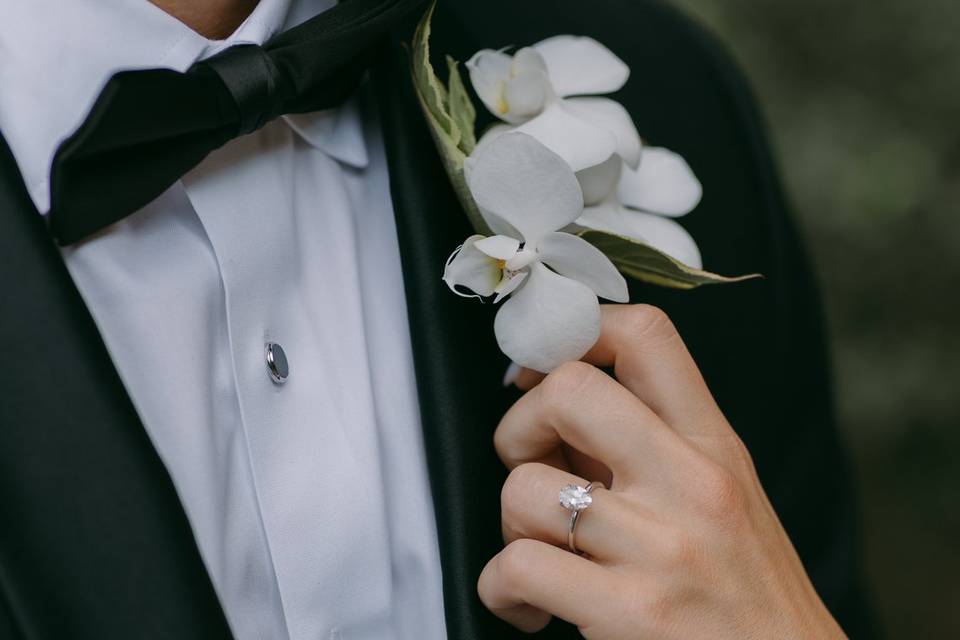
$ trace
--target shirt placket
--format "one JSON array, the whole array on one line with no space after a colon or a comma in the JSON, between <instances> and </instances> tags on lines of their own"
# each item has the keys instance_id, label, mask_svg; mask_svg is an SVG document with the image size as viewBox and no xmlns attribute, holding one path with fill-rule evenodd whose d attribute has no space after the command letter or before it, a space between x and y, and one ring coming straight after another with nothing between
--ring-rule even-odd
<instances>
[{"instance_id":1,"label":"shirt placket","mask_svg":"<svg viewBox=\"0 0 960 640\"><path fill-rule=\"evenodd\" d=\"M303 234L319 234L315 218L302 217L302 200L337 205L333 187L304 198L303 189L316 188L311 179L300 185L295 178L299 171L291 131L278 121L256 134L235 140L221 152L215 152L183 181L188 196L212 243L223 283L230 346L242 432L248 448L255 494L262 520L269 559L274 568L289 635L293 639L318 637L365 617L364 606L390 600L389 554L372 405L362 397L369 392L368 371L349 362L350 341L363 330L337 332L338 323L363 323L357 295L350 293L351 266L346 254L330 248L326 265L322 247L314 247ZM282 353L285 375L278 381L276 356ZM357 355L365 361L362 344ZM324 312L312 300L321 300Z\"/></svg>"}]
</instances>

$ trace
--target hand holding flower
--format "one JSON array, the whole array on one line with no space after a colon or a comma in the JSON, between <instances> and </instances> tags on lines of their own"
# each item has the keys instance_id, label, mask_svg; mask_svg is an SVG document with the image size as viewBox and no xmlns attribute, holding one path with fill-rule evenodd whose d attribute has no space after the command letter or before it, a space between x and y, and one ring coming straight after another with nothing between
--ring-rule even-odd
<instances>
[{"instance_id":1,"label":"hand holding flower","mask_svg":"<svg viewBox=\"0 0 960 640\"><path fill-rule=\"evenodd\" d=\"M478 584L480 598L497 615L526 632L539 630L555 615L576 625L591 640L668 639L736 640L770 638L831 640L845 637L817 595L760 484L748 452L715 403L684 343L663 311L647 306L611 306L603 308L601 337L582 362L566 363L548 376L522 371L517 384L530 389L503 417L493 440L501 459L512 471L502 491L502 519L506 548L486 565ZM569 513L557 503L557 492L567 484L585 485L587 480L601 480L610 488L593 491L593 504L583 513L576 530L576 544L587 556L577 556L565 549ZM612 367L615 379L596 367Z\"/></svg>"}]
</instances>

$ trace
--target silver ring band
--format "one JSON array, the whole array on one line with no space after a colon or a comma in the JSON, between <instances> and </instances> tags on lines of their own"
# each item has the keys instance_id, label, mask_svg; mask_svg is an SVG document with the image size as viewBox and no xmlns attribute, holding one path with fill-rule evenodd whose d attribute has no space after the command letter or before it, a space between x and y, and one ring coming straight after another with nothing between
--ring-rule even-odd
<instances>
[{"instance_id":1,"label":"silver ring band","mask_svg":"<svg viewBox=\"0 0 960 640\"><path fill-rule=\"evenodd\" d=\"M576 526L579 520L581 512L592 504L592 500L591 493L597 488L606 488L602 482L595 481L590 483L585 487L581 487L574 485L569 485L561 491L561 505L570 510L570 516L567 537L567 545L570 551L578 555L583 555L576 545L575 538ZM564 491L572 491L579 494L579 501L575 504L571 504L570 500L565 498Z\"/></svg>"}]
</instances>

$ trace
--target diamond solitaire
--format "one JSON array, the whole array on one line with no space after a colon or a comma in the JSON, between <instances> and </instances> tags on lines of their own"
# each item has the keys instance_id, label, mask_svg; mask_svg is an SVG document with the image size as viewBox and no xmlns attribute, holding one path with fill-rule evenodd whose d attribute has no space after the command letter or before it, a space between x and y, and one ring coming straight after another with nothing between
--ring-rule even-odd
<instances>
[{"instance_id":1,"label":"diamond solitaire","mask_svg":"<svg viewBox=\"0 0 960 640\"><path fill-rule=\"evenodd\" d=\"M571 484L563 487L559 493L559 502L565 508L572 511L579 511L589 507L592 503L593 499L588 489L577 485Z\"/></svg>"}]
</instances>

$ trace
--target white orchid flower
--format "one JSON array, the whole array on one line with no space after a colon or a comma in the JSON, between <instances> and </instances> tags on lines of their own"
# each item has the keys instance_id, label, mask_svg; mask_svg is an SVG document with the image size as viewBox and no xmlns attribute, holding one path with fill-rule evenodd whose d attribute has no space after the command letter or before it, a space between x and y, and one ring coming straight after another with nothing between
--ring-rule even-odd
<instances>
[{"instance_id":1,"label":"white orchid flower","mask_svg":"<svg viewBox=\"0 0 960 640\"><path fill-rule=\"evenodd\" d=\"M673 219L686 215L698 205L702 196L702 187L685 160L677 154L664 148L644 147L641 164L637 169L632 169L615 156L603 164L578 173L585 200L585 210L575 223L578 227L604 231L627 237L655 248L690 267L702 268L702 258L696 243L690 234Z\"/></svg>"},{"instance_id":2,"label":"white orchid flower","mask_svg":"<svg viewBox=\"0 0 960 640\"><path fill-rule=\"evenodd\" d=\"M587 37L558 36L518 51L512 56L502 51L482 50L467 63L475 90L491 112L509 124L494 125L480 140L481 148L507 132L516 131L530 134L566 160L579 179L586 207L576 226L618 234L651 246L692 267L702 268L702 259L698 247L688 232L672 219L687 214L699 203L703 190L684 159L663 148L644 148L631 117L621 105L607 98L575 97L618 91L629 77L629 68L603 45Z\"/></svg>"},{"instance_id":3,"label":"white orchid flower","mask_svg":"<svg viewBox=\"0 0 960 640\"><path fill-rule=\"evenodd\" d=\"M464 295L462 288L482 297L496 296L495 303L510 296L497 313L494 329L500 349L518 365L547 373L564 362L581 358L599 338L600 314L598 296L617 302L628 301L627 282L603 253L581 238L563 231L583 213L583 196L579 182L567 162L531 136L517 132L502 135L477 148L465 164L465 176L471 192L494 236L473 235L448 259L443 279L454 292Z\"/></svg>"},{"instance_id":4,"label":"white orchid flower","mask_svg":"<svg viewBox=\"0 0 960 640\"><path fill-rule=\"evenodd\" d=\"M605 162L575 173L581 187L585 205L583 213L575 222L571 230L593 229L620 235L653 247L688 266L699 269L703 266L700 251L692 236L679 224L673 220L689 213L699 204L702 196L702 186L684 159L668 149L656 147L643 147L642 160L636 169L629 167L617 153ZM516 130L506 125L497 125L481 138L477 148L483 148L501 136Z\"/></svg>"},{"instance_id":5,"label":"white orchid flower","mask_svg":"<svg viewBox=\"0 0 960 640\"><path fill-rule=\"evenodd\" d=\"M575 172L601 164L616 153L632 168L639 166L641 149L640 139L632 119L623 107L615 101L594 96L616 92L623 87L629 76L629 67L607 48L592 38L565 35L551 38L511 55L502 50L481 50L466 63L475 91L493 115L537 139L568 162Z\"/></svg>"}]
</instances>

